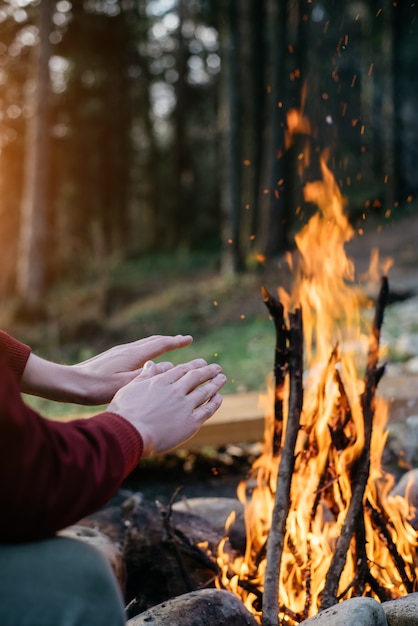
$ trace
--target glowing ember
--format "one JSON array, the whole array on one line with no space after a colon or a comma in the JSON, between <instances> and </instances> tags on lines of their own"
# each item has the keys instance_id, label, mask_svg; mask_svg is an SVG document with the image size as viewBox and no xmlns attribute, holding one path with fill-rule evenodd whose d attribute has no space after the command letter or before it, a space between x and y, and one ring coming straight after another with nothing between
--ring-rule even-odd
<instances>
[{"instance_id":1,"label":"glowing ember","mask_svg":"<svg viewBox=\"0 0 418 626\"><path fill-rule=\"evenodd\" d=\"M363 376L368 352L377 357L378 344L367 312L371 307L361 291L354 283L354 266L345 254L344 245L354 234L343 209L343 200L331 172L322 161L322 180L310 183L304 189L305 200L317 204L319 210L296 237L297 253L292 260L295 273L294 287L289 295L279 288L278 299L284 306L285 321L297 306L302 308L305 352L304 398L295 450L295 462L291 480L289 506L284 535L278 591L279 619L281 623L295 624L317 613L322 604L327 577L351 503L356 497L356 479L367 442L366 412L363 400L367 391ZM405 499L390 495L393 479L381 469L381 458L386 439L387 403L372 395L369 410L373 424L370 445L370 468L366 455L368 475L364 491L360 492L361 519L350 536L335 595L335 602L357 595L369 595L380 600L399 597L415 588L417 535L408 521L411 513ZM226 536L219 547L218 560L221 572L217 585L235 592L261 623L266 564L266 543L270 528L284 439L289 420L288 403L289 383L286 375L282 389L270 380L267 393L262 399L266 420L263 454L253 465L250 477L238 487L238 497L245 506L246 532L246 552L242 557L233 553ZM277 450L273 449L275 422L274 405L283 398L283 433Z\"/></svg>"}]
</instances>

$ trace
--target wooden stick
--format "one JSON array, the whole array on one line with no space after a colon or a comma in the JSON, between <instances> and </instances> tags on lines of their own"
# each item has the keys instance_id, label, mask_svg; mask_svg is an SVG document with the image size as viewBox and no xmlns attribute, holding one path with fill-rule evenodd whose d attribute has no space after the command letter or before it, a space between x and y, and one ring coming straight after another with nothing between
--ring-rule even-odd
<instances>
[{"instance_id":1,"label":"wooden stick","mask_svg":"<svg viewBox=\"0 0 418 626\"><path fill-rule=\"evenodd\" d=\"M320 610L325 609L337 603L337 592L340 579L347 557L347 553L356 524L358 516L363 514L363 496L369 475L370 461L370 447L374 409L374 399L379 372L378 365L380 333L385 308L388 296L388 282L386 276L382 280L381 287L376 305L374 318L369 345L369 349L364 384L364 390L361 396L361 401L364 424L364 446L357 463L357 469L353 478L353 487L351 500L344 523L341 530L330 566L327 573L324 590L322 596Z\"/></svg>"},{"instance_id":2,"label":"wooden stick","mask_svg":"<svg viewBox=\"0 0 418 626\"><path fill-rule=\"evenodd\" d=\"M390 554L393 560L394 564L400 575L406 590L409 594L414 591L414 581L410 580L407 574L404 561L400 555L388 529L388 525L389 521L383 511L378 511L367 499L365 505L371 516L371 520L374 527L378 529L385 541Z\"/></svg>"},{"instance_id":3,"label":"wooden stick","mask_svg":"<svg viewBox=\"0 0 418 626\"><path fill-rule=\"evenodd\" d=\"M293 314L289 314L290 329L289 334L289 372L290 378L289 401L289 412L283 447L280 460L271 526L267 543L266 569L264 583L263 603L262 626L278 626L279 598L278 594L281 560L282 556L286 529L286 522L290 506L290 492L291 482L295 461L294 451L299 430L303 398L302 376L303 370L303 334L302 313L299 307Z\"/></svg>"},{"instance_id":4,"label":"wooden stick","mask_svg":"<svg viewBox=\"0 0 418 626\"><path fill-rule=\"evenodd\" d=\"M374 592L381 602L384 602L391 599L389 591L379 584L375 577L371 573L368 565L369 561L366 551L366 538L365 521L364 516L359 516L355 531L356 551L357 574L353 586L355 586L355 595L358 596L363 595L365 584L368 583L373 592ZM339 595L338 600L343 599L343 594Z\"/></svg>"},{"instance_id":5,"label":"wooden stick","mask_svg":"<svg viewBox=\"0 0 418 626\"><path fill-rule=\"evenodd\" d=\"M288 353L287 348L288 330L284 318L284 308L279 299L271 295L264 286L262 289L262 296L275 325L276 333L276 338L274 368L275 392L274 417L273 456L277 457L281 449L283 425L283 404L285 379L288 368Z\"/></svg>"}]
</instances>

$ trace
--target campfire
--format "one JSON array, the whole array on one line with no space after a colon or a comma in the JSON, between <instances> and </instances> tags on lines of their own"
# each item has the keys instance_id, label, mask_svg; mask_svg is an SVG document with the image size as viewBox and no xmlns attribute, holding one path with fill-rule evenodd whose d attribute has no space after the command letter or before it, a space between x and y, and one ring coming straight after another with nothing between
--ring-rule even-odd
<instances>
[{"instance_id":1,"label":"campfire","mask_svg":"<svg viewBox=\"0 0 418 626\"><path fill-rule=\"evenodd\" d=\"M409 521L412 515L405 498L391 495L394 479L382 470L381 459L387 435L388 404L375 393L384 371L383 350L378 343L388 291L387 267L381 269L380 286L374 308L356 283L353 264L346 254L345 245L355 234L343 210L343 198L324 157L321 161L322 179L304 185L304 199L319 208L295 239L297 250L288 260L294 275L294 284L289 293L280 288L273 295L263 288L263 297L276 329L275 372L262 399L266 422L263 452L254 464L248 477L238 488L238 497L245 507L246 550L244 555L234 553L226 536L219 545L217 560L221 572L216 585L237 595L263 626L281 623L298 624L322 609L354 596L370 596L381 601L393 599L416 590L417 568L417 536Z\"/></svg>"}]
</instances>

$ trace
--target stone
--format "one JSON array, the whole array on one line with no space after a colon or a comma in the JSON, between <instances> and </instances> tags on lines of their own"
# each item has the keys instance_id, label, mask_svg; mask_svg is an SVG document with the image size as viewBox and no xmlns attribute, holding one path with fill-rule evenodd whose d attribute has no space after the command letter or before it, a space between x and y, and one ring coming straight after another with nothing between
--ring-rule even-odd
<instances>
[{"instance_id":1,"label":"stone","mask_svg":"<svg viewBox=\"0 0 418 626\"><path fill-rule=\"evenodd\" d=\"M194 498L185 498L173 504L173 510L200 516L208 522L222 537L225 532L225 524L232 511L235 515L235 519L230 525L228 534L231 545L235 550L239 550L243 553L245 549L245 531L244 508L241 502L234 498L218 497L204 498L206 497L198 497Z\"/></svg>"},{"instance_id":2,"label":"stone","mask_svg":"<svg viewBox=\"0 0 418 626\"><path fill-rule=\"evenodd\" d=\"M255 619L236 596L227 591L214 589L204 589L181 595L164 602L128 620L127 626L212 626L218 624L224 626L258 626Z\"/></svg>"},{"instance_id":3,"label":"stone","mask_svg":"<svg viewBox=\"0 0 418 626\"><path fill-rule=\"evenodd\" d=\"M372 598L366 597L361 597L357 598L351 598L322 611L316 615L300 623L300 625L315 626L388 626L386 616L381 604Z\"/></svg>"},{"instance_id":4,"label":"stone","mask_svg":"<svg viewBox=\"0 0 418 626\"><path fill-rule=\"evenodd\" d=\"M413 467L418 466L418 432L413 418L414 416L410 416L402 422L389 424L389 435L387 444L387 448L393 453L397 459L402 459L404 467L406 465Z\"/></svg>"},{"instance_id":5,"label":"stone","mask_svg":"<svg viewBox=\"0 0 418 626\"><path fill-rule=\"evenodd\" d=\"M418 355L418 334L414 333L405 334L398 338L394 344L394 351L399 357L412 358Z\"/></svg>"},{"instance_id":6,"label":"stone","mask_svg":"<svg viewBox=\"0 0 418 626\"><path fill-rule=\"evenodd\" d=\"M409 520L414 529L418 530L418 469L413 469L404 474L392 490L390 495L396 496L398 495L406 498L411 510L411 519ZM418 618L417 623L418 625Z\"/></svg>"},{"instance_id":7,"label":"stone","mask_svg":"<svg viewBox=\"0 0 418 626\"><path fill-rule=\"evenodd\" d=\"M418 593L412 593L398 599L382 603L382 607L385 613L388 625L389 626L418 626Z\"/></svg>"}]
</instances>

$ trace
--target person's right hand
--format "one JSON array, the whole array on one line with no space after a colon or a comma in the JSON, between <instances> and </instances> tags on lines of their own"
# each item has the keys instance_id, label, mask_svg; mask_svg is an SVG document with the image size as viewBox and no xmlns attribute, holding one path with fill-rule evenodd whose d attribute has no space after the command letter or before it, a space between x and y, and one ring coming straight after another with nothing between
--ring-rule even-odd
<instances>
[{"instance_id":1,"label":"person's right hand","mask_svg":"<svg viewBox=\"0 0 418 626\"><path fill-rule=\"evenodd\" d=\"M129 421L141 434L144 444L144 456L150 456L166 452L176 447L193 436L206 420L210 418L221 405L222 398L218 393L227 380L221 372L221 367L216 364L209 365L202 359L197 359L171 368L169 363L164 366L148 361L136 378L118 391L106 410L120 415Z\"/></svg>"}]
</instances>

